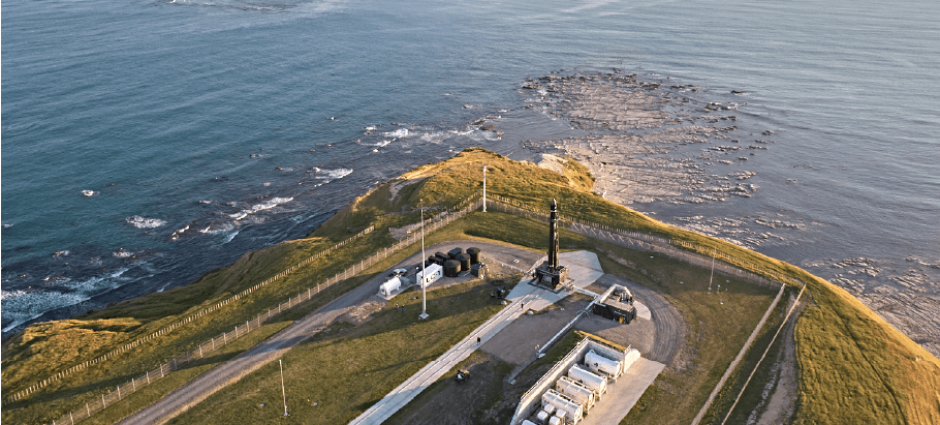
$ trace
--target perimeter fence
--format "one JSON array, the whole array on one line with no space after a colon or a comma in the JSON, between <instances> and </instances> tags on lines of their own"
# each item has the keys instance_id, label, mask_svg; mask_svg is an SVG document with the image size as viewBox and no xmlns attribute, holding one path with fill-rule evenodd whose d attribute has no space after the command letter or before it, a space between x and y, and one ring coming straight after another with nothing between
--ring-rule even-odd
<instances>
[{"instance_id":1,"label":"perimeter fence","mask_svg":"<svg viewBox=\"0 0 940 425\"><path fill-rule=\"evenodd\" d=\"M358 274L405 248L420 241L420 234L412 234L394 244L379 251L322 282L308 288L229 331L223 333L200 344L195 348L177 356L153 369L146 372L121 385L116 386L115 390L101 395L101 399L87 402L84 409L74 410L52 422L52 425L73 424L83 420L154 382L165 377L169 373L190 362L205 358L211 353L262 326L265 321L297 306L311 299L323 290ZM470 197L452 211L446 211L425 220L425 233L432 233L461 218L482 205L482 199ZM275 279L283 277L328 253L324 251L309 258L263 282L266 285ZM352 238L348 239L333 247L329 251L336 249L374 230L373 225ZM264 285L259 284L242 293L246 295Z\"/></svg>"},{"instance_id":2,"label":"perimeter fence","mask_svg":"<svg viewBox=\"0 0 940 425\"><path fill-rule=\"evenodd\" d=\"M145 343L167 334L200 318L212 313L229 304L249 295L267 285L328 254L373 231L375 226L371 226L351 237L323 251L317 253L295 265L241 292L161 329L124 345L96 358L73 366L57 373L31 386L8 397L5 402L10 403L24 398L34 392L71 374L116 357Z\"/></svg>"},{"instance_id":3,"label":"perimeter fence","mask_svg":"<svg viewBox=\"0 0 940 425\"><path fill-rule=\"evenodd\" d=\"M189 363L203 358L227 344L261 327L265 321L312 298L323 290L356 275L420 240L420 235L414 233L329 278L312 286L227 332L223 333L121 385L116 386L115 390L101 395L101 399L86 403L85 408L72 411L56 420L52 424L73 424L85 419ZM626 230L573 218L560 219L561 224L570 231L641 251L654 252L702 267L710 267L714 261L715 270L726 275L739 277L763 286L777 287L785 282L797 284L801 282L755 264L740 260L716 249L685 241L677 241L650 234ZM314 255L258 284L236 295L170 326L91 361L69 369L70 373L111 358L193 321L247 295L276 280L373 231L373 225L354 236ZM425 220L425 233L432 233L480 208L483 202L479 195L472 195L453 210L446 211ZM547 213L499 196L488 196L487 208L547 223L549 218ZM713 258L686 250L705 251L715 249ZM32 391L54 382L49 378ZM54 379L60 379L68 374L60 372ZM775 280L770 280L757 273L770 276Z\"/></svg>"}]
</instances>

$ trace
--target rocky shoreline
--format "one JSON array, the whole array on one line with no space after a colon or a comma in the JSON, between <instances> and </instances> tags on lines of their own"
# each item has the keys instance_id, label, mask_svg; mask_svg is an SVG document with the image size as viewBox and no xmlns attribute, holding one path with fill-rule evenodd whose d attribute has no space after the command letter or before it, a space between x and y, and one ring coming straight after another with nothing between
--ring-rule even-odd
<instances>
[{"instance_id":1,"label":"rocky shoreline","mask_svg":"<svg viewBox=\"0 0 940 425\"><path fill-rule=\"evenodd\" d=\"M775 147L774 131L769 129L744 133L738 125L746 125L746 115L735 111L748 104L725 101L745 93L733 90L719 102L706 98L710 95L693 85L671 85L668 77L652 81L616 70L610 73L551 75L527 79L519 90L524 97L525 107L565 121L586 135L555 140L524 140L523 145L547 168L556 161L546 155L561 155L573 158L588 167L597 179L594 190L606 199L637 209L651 208L653 203L678 205L713 203L754 196L761 188L752 178L759 173L747 162ZM849 291L899 330L938 357L940 353L940 284L924 274L911 271L898 277L879 276L840 264L850 260L821 260L802 265ZM760 216L745 220L729 216L710 219L699 217L658 217L669 222L754 249L768 242L796 244L789 235L806 230L807 224L769 216Z\"/></svg>"}]
</instances>

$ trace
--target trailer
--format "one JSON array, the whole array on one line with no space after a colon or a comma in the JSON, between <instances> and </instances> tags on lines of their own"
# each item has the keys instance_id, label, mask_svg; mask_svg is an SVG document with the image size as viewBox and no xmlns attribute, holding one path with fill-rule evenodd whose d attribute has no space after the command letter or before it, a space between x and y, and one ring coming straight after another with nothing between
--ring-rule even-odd
<instances>
[{"instance_id":1,"label":"trailer","mask_svg":"<svg viewBox=\"0 0 940 425\"><path fill-rule=\"evenodd\" d=\"M563 422L567 419L567 423L572 424L576 424L582 419L584 411L583 406L579 403L571 398L555 390L549 389L542 396L542 401L543 405L551 404L556 408L555 413L555 417L559 417Z\"/></svg>"},{"instance_id":2,"label":"trailer","mask_svg":"<svg viewBox=\"0 0 940 425\"><path fill-rule=\"evenodd\" d=\"M616 379L622 374L624 370L622 362L609 359L598 354L592 349L585 356L584 363L590 370L600 375L605 375L611 379Z\"/></svg>"},{"instance_id":3,"label":"trailer","mask_svg":"<svg viewBox=\"0 0 940 425\"><path fill-rule=\"evenodd\" d=\"M605 378L585 369L578 365L574 365L568 372L568 377L590 389L595 393L598 398L607 391L607 382Z\"/></svg>"},{"instance_id":4,"label":"trailer","mask_svg":"<svg viewBox=\"0 0 940 425\"><path fill-rule=\"evenodd\" d=\"M418 285L424 288L432 284L438 280L443 276L443 269L440 265L434 264L426 267L426 271L419 271L416 275L416 281Z\"/></svg>"},{"instance_id":5,"label":"trailer","mask_svg":"<svg viewBox=\"0 0 940 425\"><path fill-rule=\"evenodd\" d=\"M570 397L583 405L586 412L594 406L596 399L596 395L592 390L581 384L567 377L563 376L556 382L556 390Z\"/></svg>"}]
</instances>

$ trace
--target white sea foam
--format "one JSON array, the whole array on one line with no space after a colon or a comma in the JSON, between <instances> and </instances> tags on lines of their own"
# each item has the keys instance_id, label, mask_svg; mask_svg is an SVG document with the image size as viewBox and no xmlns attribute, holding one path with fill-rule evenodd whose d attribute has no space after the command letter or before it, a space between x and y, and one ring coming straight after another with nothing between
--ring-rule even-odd
<instances>
[{"instance_id":1,"label":"white sea foam","mask_svg":"<svg viewBox=\"0 0 940 425\"><path fill-rule=\"evenodd\" d=\"M59 250L61 251L57 251L52 255L57 258L65 256L67 256L71 253L70 252L69 250Z\"/></svg>"},{"instance_id":2,"label":"white sea foam","mask_svg":"<svg viewBox=\"0 0 940 425\"><path fill-rule=\"evenodd\" d=\"M139 229L150 228L155 228L160 227L166 224L166 221L154 218L150 218L134 215L125 219L128 224L133 226Z\"/></svg>"},{"instance_id":3,"label":"white sea foam","mask_svg":"<svg viewBox=\"0 0 940 425\"><path fill-rule=\"evenodd\" d=\"M14 226L12 225L14 224L7 223L3 223L2 226L4 229L8 229Z\"/></svg>"},{"instance_id":4,"label":"white sea foam","mask_svg":"<svg viewBox=\"0 0 940 425\"><path fill-rule=\"evenodd\" d=\"M5 332L10 331L21 324L39 317L44 313L51 310L77 304L90 299L93 294L118 287L130 279L120 277L129 269L122 268L116 271L82 281L74 281L67 279L58 280L57 284L68 282L69 291L26 291L22 290L4 291L0 290L0 299L2 303L3 318L11 321L1 330Z\"/></svg>"},{"instance_id":5,"label":"white sea foam","mask_svg":"<svg viewBox=\"0 0 940 425\"><path fill-rule=\"evenodd\" d=\"M249 208L229 216L233 218L237 221L243 219L248 216L255 213L276 207L277 206L292 201L294 197L276 197L254 205Z\"/></svg>"},{"instance_id":6,"label":"white sea foam","mask_svg":"<svg viewBox=\"0 0 940 425\"><path fill-rule=\"evenodd\" d=\"M371 146L382 147L389 145L392 141L393 140L391 140L383 140L378 142Z\"/></svg>"},{"instance_id":7,"label":"white sea foam","mask_svg":"<svg viewBox=\"0 0 940 425\"><path fill-rule=\"evenodd\" d=\"M228 235L222 244L226 244L232 241L239 233L239 231L237 230Z\"/></svg>"},{"instance_id":8,"label":"white sea foam","mask_svg":"<svg viewBox=\"0 0 940 425\"><path fill-rule=\"evenodd\" d=\"M189 230L190 226L191 225L186 225L186 226L173 232L170 237L171 240L175 240L179 238L182 234Z\"/></svg>"},{"instance_id":9,"label":"white sea foam","mask_svg":"<svg viewBox=\"0 0 940 425\"><path fill-rule=\"evenodd\" d=\"M408 136L409 132L409 130L404 128L400 128L400 129L393 131L384 133L385 137L399 138L403 138Z\"/></svg>"},{"instance_id":10,"label":"white sea foam","mask_svg":"<svg viewBox=\"0 0 940 425\"><path fill-rule=\"evenodd\" d=\"M353 169L341 168L332 170L326 169L321 169L315 166L316 178L319 179L323 179L332 180L344 178L353 172Z\"/></svg>"},{"instance_id":11,"label":"white sea foam","mask_svg":"<svg viewBox=\"0 0 940 425\"><path fill-rule=\"evenodd\" d=\"M91 190L82 190L81 192L83 196L90 197L96 195L98 192Z\"/></svg>"},{"instance_id":12,"label":"white sea foam","mask_svg":"<svg viewBox=\"0 0 940 425\"><path fill-rule=\"evenodd\" d=\"M120 248L112 253L113 256L119 258L128 258L132 256L133 254L132 252L127 250L123 248Z\"/></svg>"}]
</instances>

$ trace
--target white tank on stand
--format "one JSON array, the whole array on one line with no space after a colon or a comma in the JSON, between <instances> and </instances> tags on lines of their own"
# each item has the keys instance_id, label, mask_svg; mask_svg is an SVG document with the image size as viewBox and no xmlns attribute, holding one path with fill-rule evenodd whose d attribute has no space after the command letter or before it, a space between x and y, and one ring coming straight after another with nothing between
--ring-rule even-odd
<instances>
[{"instance_id":1,"label":"white tank on stand","mask_svg":"<svg viewBox=\"0 0 940 425\"><path fill-rule=\"evenodd\" d=\"M608 375L610 378L615 379L623 373L623 363L609 359L598 354L594 350L590 350L585 356L584 362L587 367L594 372L600 374Z\"/></svg>"},{"instance_id":2,"label":"white tank on stand","mask_svg":"<svg viewBox=\"0 0 940 425\"><path fill-rule=\"evenodd\" d=\"M598 397L607 391L607 383L605 378L585 369L578 365L574 365L568 372L568 377L592 390Z\"/></svg>"}]
</instances>

